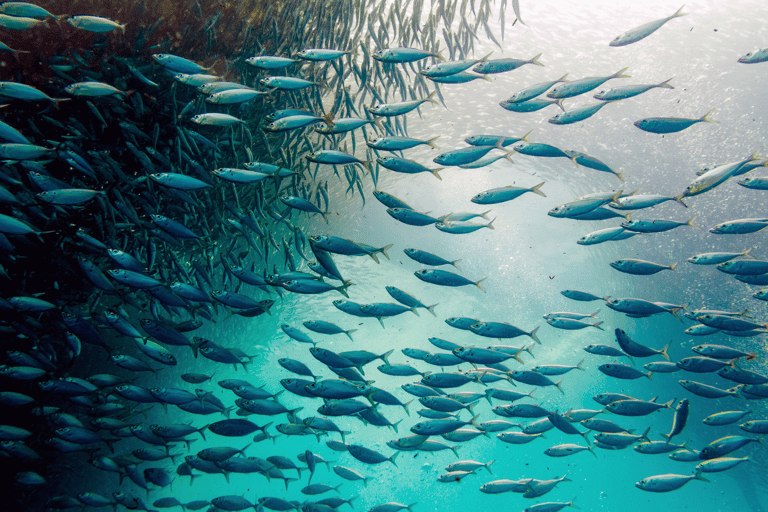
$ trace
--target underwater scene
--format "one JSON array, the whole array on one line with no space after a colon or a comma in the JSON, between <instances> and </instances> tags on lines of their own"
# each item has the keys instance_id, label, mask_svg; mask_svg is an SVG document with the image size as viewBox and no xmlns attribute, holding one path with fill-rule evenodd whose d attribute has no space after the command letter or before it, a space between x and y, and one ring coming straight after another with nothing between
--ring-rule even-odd
<instances>
[{"instance_id":1,"label":"underwater scene","mask_svg":"<svg viewBox=\"0 0 768 512\"><path fill-rule=\"evenodd\" d=\"M0 3L0 409L0 476L4 484L3 510L365 511L374 512L481 511L768 511L768 369L766 365L768 237L768 6L759 0L669 2L478 0L323 1L43 0Z\"/></svg>"}]
</instances>

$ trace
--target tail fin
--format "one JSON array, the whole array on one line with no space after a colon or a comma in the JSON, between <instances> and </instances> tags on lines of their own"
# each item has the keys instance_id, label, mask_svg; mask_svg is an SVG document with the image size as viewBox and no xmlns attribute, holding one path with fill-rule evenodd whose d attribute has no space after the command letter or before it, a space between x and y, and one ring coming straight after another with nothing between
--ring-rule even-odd
<instances>
[{"instance_id":1,"label":"tail fin","mask_svg":"<svg viewBox=\"0 0 768 512\"><path fill-rule=\"evenodd\" d=\"M440 149L435 143L436 140L441 136L437 136L433 138L428 140L427 143L432 149L440 150L438 149Z\"/></svg>"},{"instance_id":2,"label":"tail fin","mask_svg":"<svg viewBox=\"0 0 768 512\"><path fill-rule=\"evenodd\" d=\"M527 335L532 338L536 343L541 344L540 340L539 339L536 335L537 330L538 332L539 326L538 326Z\"/></svg>"},{"instance_id":3,"label":"tail fin","mask_svg":"<svg viewBox=\"0 0 768 512\"><path fill-rule=\"evenodd\" d=\"M672 18L684 16L688 14L689 13L683 13L681 12L685 5L681 6L676 13L672 15Z\"/></svg>"},{"instance_id":4,"label":"tail fin","mask_svg":"<svg viewBox=\"0 0 768 512\"><path fill-rule=\"evenodd\" d=\"M539 53L539 54L535 56L528 61L529 64L534 64L540 66L545 66L537 60L541 57L542 53Z\"/></svg>"},{"instance_id":5,"label":"tail fin","mask_svg":"<svg viewBox=\"0 0 768 512\"><path fill-rule=\"evenodd\" d=\"M548 197L544 193L540 191L540 189L545 183L546 182L542 182L535 186L530 190L534 193L543 197Z\"/></svg>"},{"instance_id":6,"label":"tail fin","mask_svg":"<svg viewBox=\"0 0 768 512\"><path fill-rule=\"evenodd\" d=\"M627 67L626 67L612 75L611 78L627 78L631 77L631 75L627 75L623 73L629 68Z\"/></svg>"},{"instance_id":7,"label":"tail fin","mask_svg":"<svg viewBox=\"0 0 768 512\"><path fill-rule=\"evenodd\" d=\"M701 118L700 117L699 121L704 122L715 123L719 123L719 121L713 120L708 117L717 109L713 108L706 114Z\"/></svg>"},{"instance_id":8,"label":"tail fin","mask_svg":"<svg viewBox=\"0 0 768 512\"><path fill-rule=\"evenodd\" d=\"M493 226L493 222L497 219L495 218L489 222L485 227L489 228L490 229L496 229Z\"/></svg>"},{"instance_id":9,"label":"tail fin","mask_svg":"<svg viewBox=\"0 0 768 512\"><path fill-rule=\"evenodd\" d=\"M481 284L481 282L488 278L483 278L478 281L474 283L479 289L485 293L486 293L485 289L483 288Z\"/></svg>"},{"instance_id":10,"label":"tail fin","mask_svg":"<svg viewBox=\"0 0 768 512\"><path fill-rule=\"evenodd\" d=\"M351 335L351 333L355 332L358 330L356 329L351 329L343 332L348 336L350 340L354 341Z\"/></svg>"},{"instance_id":11,"label":"tail fin","mask_svg":"<svg viewBox=\"0 0 768 512\"><path fill-rule=\"evenodd\" d=\"M674 89L674 86L670 85L669 82L674 78L671 78L657 85L657 87L665 88Z\"/></svg>"}]
</instances>

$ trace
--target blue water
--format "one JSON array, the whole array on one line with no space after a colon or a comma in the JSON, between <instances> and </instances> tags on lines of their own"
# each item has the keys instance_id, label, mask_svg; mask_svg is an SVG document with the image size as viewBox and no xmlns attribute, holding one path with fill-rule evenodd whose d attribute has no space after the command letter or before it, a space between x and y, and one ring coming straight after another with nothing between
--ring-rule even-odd
<instances>
[{"instance_id":1,"label":"blue water","mask_svg":"<svg viewBox=\"0 0 768 512\"><path fill-rule=\"evenodd\" d=\"M483 81L440 87L447 107L426 105L408 116L408 135L425 139L437 136L441 151L464 147L463 138L480 133L521 136L531 130L530 140L594 155L622 173L626 181L561 160L516 155L479 170L444 169L439 182L433 175L402 176L380 168L378 186L419 210L437 216L456 211L481 212L489 208L468 201L478 192L506 185L530 187L544 180L546 199L529 193L509 203L491 206L495 229L461 236L400 224L372 197L373 182L365 177L365 206L359 194L344 194L348 185L322 166L317 180L329 182L331 220L292 216L307 236L327 233L378 247L393 244L388 258L334 257L342 274L351 281L350 300L360 303L393 302L383 287L394 285L435 307L436 317L423 310L379 322L345 315L330 303L341 295L302 296L285 292L267 315L252 319L222 315L193 334L256 356L247 373L175 350L179 365L135 382L146 387L203 388L232 406L235 396L214 383L227 378L245 379L274 393L282 389L278 381L293 376L276 363L283 356L300 360L326 379L336 377L311 356L307 347L287 338L279 327L284 323L300 328L305 320L326 320L356 331L350 338L309 333L319 346L336 352L357 349L380 353L394 348L390 363L408 363L425 372L438 370L402 355L401 348L418 348L438 353L427 337L444 338L466 346L495 343L449 326L443 320L454 315L510 323L528 331L540 326L534 360L524 353L524 366L511 362L512 370L543 364L575 364L584 359L584 372L574 371L563 376L563 395L556 388L537 388L532 401L552 410L600 407L591 397L600 392L625 393L644 400L689 399L692 408L687 428L673 441L698 450L722 436L744 434L736 425L709 428L700 421L714 412L742 409L753 411L744 421L768 418L765 402L740 398L704 399L687 392L676 381L690 379L725 388L733 384L710 374L655 374L652 380L623 381L604 376L596 368L610 359L584 353L584 345L615 344L613 328L625 329L636 341L659 349L671 341L671 361L694 355L690 348L701 343L727 344L759 355L756 360L739 362L746 369L766 373L764 338L729 338L721 334L695 339L682 333L692 323L664 315L636 320L610 310L600 302L578 303L562 297L560 290L577 289L614 297L634 297L697 308L748 310L757 322L766 319L764 303L750 297L758 287L748 287L711 267L694 266L684 261L696 253L752 249L754 257L766 259L765 232L737 236L715 235L706 231L720 221L765 216L765 192L745 189L732 179L705 195L686 199L689 209L672 202L632 214L632 218L694 219L694 226L591 247L576 245L577 238L619 221L585 222L548 217L547 210L588 193L620 190L673 195L681 193L700 168L765 152L768 105L764 98L768 64L737 64L738 57L768 45L768 12L762 2L688 2L682 18L674 19L648 38L625 48L610 48L607 42L626 30L673 13L679 6L657 1L572 4L521 1L522 15L528 26L516 23L509 4L502 51L478 30L473 56L530 58L541 52L543 67L529 66ZM367 465L308 436L257 442L245 450L248 456L284 455L294 459L306 449L372 478L367 484L344 481L320 464L311 482L340 485L339 496L355 499L354 510L365 510L389 501L415 505L414 511L500 509L521 510L543 501L574 502L583 510L628 511L666 510L767 511L766 447L754 443L732 454L753 461L666 494L652 494L634 487L642 478L668 473L691 474L694 463L675 462L664 455L643 455L632 450L583 453L560 459L546 457L544 450L557 444L582 441L551 429L544 438L519 447L481 436L460 446L459 458L492 463L492 475L483 469L455 484L436 481L446 465L459 459L449 451L436 453L402 452L394 464ZM300 494L307 477L288 485L256 475L201 475L192 482L177 475L171 487L146 493L127 480L118 487L116 475L96 473L81 454L61 458L72 470L59 475L51 495L92 491L107 496L118 490L151 502L172 495L183 503L240 494L252 502L266 495L302 501L318 498ZM675 90L659 89L608 106L588 120L566 127L547 123L557 107L523 115L505 111L497 104L524 87L568 74L570 79L611 74L626 66L632 78L611 81L588 95L612 86L672 80ZM351 444L360 444L391 457L386 441L405 436L419 419L415 401L409 417L401 407L378 407L400 432L366 425L353 418L333 418ZM410 246L460 261L458 273L474 281L484 278L483 287L443 288L423 283L412 274L423 267L402 254ZM569 479L544 497L530 501L517 494L483 495L479 486L497 479L553 478L567 475ZM640 131L631 123L644 117L671 116L698 118L714 107L716 124L700 123L680 133L663 136ZM547 326L541 315L556 311L597 311L605 330L563 331ZM663 410L641 418L606 417L639 434L650 425L652 441L671 429L672 411ZM679 266L651 277L618 273L607 264L621 258L639 258ZM153 406L142 424L187 423L201 426L222 418L193 416L172 407ZM387 376L376 370L379 360L367 366L365 376L406 402L412 398L398 387L415 378ZM206 441L194 441L190 455L210 446L246 446L250 438L224 438L208 432ZM319 402L284 392L278 400L289 408L303 407L299 417L315 415ZM74 376L116 371L93 355L71 369ZM436 151L424 147L407 151L407 157L431 167ZM195 387L182 382L178 375L193 372L213 374L211 381ZM482 422L497 418L483 400L474 407ZM567 110L596 101L580 95L565 101ZM143 446L137 439L118 443L118 454ZM282 416L248 418L260 425L287 421ZM162 467L173 475L176 465L166 461L141 465ZM249 287L243 287L258 301L269 296ZM499 19L494 15L490 28L500 38ZM527 345L532 341L524 336L510 343ZM485 390L473 382L460 390ZM366 156L358 135L358 157ZM182 444L172 453L187 455Z\"/></svg>"}]
</instances>

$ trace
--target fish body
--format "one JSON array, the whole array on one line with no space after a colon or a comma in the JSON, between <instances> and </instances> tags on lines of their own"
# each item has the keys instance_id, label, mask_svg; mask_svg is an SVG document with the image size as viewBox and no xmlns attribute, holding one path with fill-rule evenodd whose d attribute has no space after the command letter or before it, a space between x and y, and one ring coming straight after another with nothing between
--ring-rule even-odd
<instances>
[{"instance_id":1,"label":"fish body","mask_svg":"<svg viewBox=\"0 0 768 512\"><path fill-rule=\"evenodd\" d=\"M610 79L619 78L626 78L631 76L623 73L628 68L623 68L612 75L603 77L589 77L571 81L556 87L547 93L547 97L551 98L562 99L579 95L592 90L598 87Z\"/></svg>"},{"instance_id":2,"label":"fish body","mask_svg":"<svg viewBox=\"0 0 768 512\"><path fill-rule=\"evenodd\" d=\"M674 87L668 83L673 79L669 79L658 84L642 85L633 85L616 87L606 91L602 91L595 95L593 98L606 101L624 99L636 96L655 88L661 88L674 89Z\"/></svg>"},{"instance_id":3,"label":"fish body","mask_svg":"<svg viewBox=\"0 0 768 512\"><path fill-rule=\"evenodd\" d=\"M512 200L527 192L532 192L543 197L547 196L539 190L546 182L542 182L530 188L510 186L502 187L488 190L474 196L471 200L473 203L480 204L496 204Z\"/></svg>"},{"instance_id":4,"label":"fish body","mask_svg":"<svg viewBox=\"0 0 768 512\"><path fill-rule=\"evenodd\" d=\"M599 110L610 102L605 102L575 108L556 115L548 120L549 123L559 125L571 124L585 120L596 114Z\"/></svg>"},{"instance_id":5,"label":"fish body","mask_svg":"<svg viewBox=\"0 0 768 512\"><path fill-rule=\"evenodd\" d=\"M644 131L659 134L666 134L679 132L695 124L702 122L713 123L714 121L708 117L715 109L713 109L700 118L688 118L666 117L647 118L636 121L634 125Z\"/></svg>"},{"instance_id":6,"label":"fish body","mask_svg":"<svg viewBox=\"0 0 768 512\"><path fill-rule=\"evenodd\" d=\"M428 145L433 149L439 149L435 143L436 139L440 136L427 140L425 140L402 136L386 136L388 137L375 138L366 142L369 147L373 149L387 151L401 151L422 145Z\"/></svg>"},{"instance_id":7,"label":"fish body","mask_svg":"<svg viewBox=\"0 0 768 512\"><path fill-rule=\"evenodd\" d=\"M693 475L687 475L667 474L648 477L636 483L636 487L649 492L670 492L678 489L692 480L698 479L699 480L708 481L697 473Z\"/></svg>"},{"instance_id":8,"label":"fish body","mask_svg":"<svg viewBox=\"0 0 768 512\"><path fill-rule=\"evenodd\" d=\"M538 59L542 54L540 53L528 60L509 58L496 59L488 60L484 60L476 64L472 69L475 73L488 74L493 74L506 72L514 70L526 64L532 64L540 66L545 66L538 61Z\"/></svg>"},{"instance_id":9,"label":"fish body","mask_svg":"<svg viewBox=\"0 0 768 512\"><path fill-rule=\"evenodd\" d=\"M475 285L483 291L485 291L480 284L485 278L475 282L454 273L442 270L434 269L424 269L413 273L416 277L425 282L442 286L459 287L457 286Z\"/></svg>"},{"instance_id":10,"label":"fish body","mask_svg":"<svg viewBox=\"0 0 768 512\"><path fill-rule=\"evenodd\" d=\"M625 46L639 41L649 36L670 20L686 15L688 13L682 13L683 6L670 16L649 22L623 33L610 42L608 46L617 47Z\"/></svg>"},{"instance_id":11,"label":"fish body","mask_svg":"<svg viewBox=\"0 0 768 512\"><path fill-rule=\"evenodd\" d=\"M385 63L402 63L415 62L431 56L436 58L442 61L442 57L438 52L438 54L414 48L400 47L395 48L389 48L378 50L371 55L373 59Z\"/></svg>"},{"instance_id":12,"label":"fish body","mask_svg":"<svg viewBox=\"0 0 768 512\"><path fill-rule=\"evenodd\" d=\"M433 91L428 97L410 101L386 104L378 104L380 105L366 107L366 110L371 114L375 116L391 117L403 115L414 110L424 103L429 102L436 105L438 104L434 97L437 91Z\"/></svg>"}]
</instances>

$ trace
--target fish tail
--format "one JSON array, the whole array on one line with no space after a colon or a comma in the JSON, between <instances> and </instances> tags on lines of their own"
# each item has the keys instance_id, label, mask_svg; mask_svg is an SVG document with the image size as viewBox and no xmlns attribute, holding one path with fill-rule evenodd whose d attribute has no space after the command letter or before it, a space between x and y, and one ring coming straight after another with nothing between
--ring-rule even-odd
<instances>
[{"instance_id":1,"label":"fish tail","mask_svg":"<svg viewBox=\"0 0 768 512\"><path fill-rule=\"evenodd\" d=\"M394 350L395 349L390 349L390 350L386 352L380 356L379 357L389 366L388 356L392 354Z\"/></svg>"},{"instance_id":2,"label":"fish tail","mask_svg":"<svg viewBox=\"0 0 768 512\"><path fill-rule=\"evenodd\" d=\"M482 75L482 79L488 82L493 82L493 80L490 75L486 74L484 75Z\"/></svg>"},{"instance_id":3,"label":"fish tail","mask_svg":"<svg viewBox=\"0 0 768 512\"><path fill-rule=\"evenodd\" d=\"M440 149L435 143L436 140L440 138L440 136L435 136L437 137L432 138L427 141L427 144L433 149L439 150Z\"/></svg>"},{"instance_id":4,"label":"fish tail","mask_svg":"<svg viewBox=\"0 0 768 512\"><path fill-rule=\"evenodd\" d=\"M672 18L684 16L688 14L689 13L683 13L681 12L682 10L685 6L685 4L682 4L684 5L680 7L676 13L672 15Z\"/></svg>"},{"instance_id":5,"label":"fish tail","mask_svg":"<svg viewBox=\"0 0 768 512\"><path fill-rule=\"evenodd\" d=\"M582 359L578 364L577 362L576 368L582 371L587 371L585 370L584 370L583 366L582 366L584 362L584 358L582 358Z\"/></svg>"},{"instance_id":6,"label":"fish tail","mask_svg":"<svg viewBox=\"0 0 768 512\"><path fill-rule=\"evenodd\" d=\"M693 224L694 220L698 217L694 217L687 221L686 225L690 226L691 227L697 228L699 227Z\"/></svg>"},{"instance_id":7,"label":"fish tail","mask_svg":"<svg viewBox=\"0 0 768 512\"><path fill-rule=\"evenodd\" d=\"M536 331L537 332L539 328L538 326L532 330L528 335L528 336L532 338L536 343L541 344L540 340L539 339L536 335ZM531 352L528 349L529 353Z\"/></svg>"},{"instance_id":8,"label":"fish tail","mask_svg":"<svg viewBox=\"0 0 768 512\"><path fill-rule=\"evenodd\" d=\"M410 413L408 409L408 405L414 400L412 400L404 404L403 405L404 409L407 415L410 416Z\"/></svg>"},{"instance_id":9,"label":"fish tail","mask_svg":"<svg viewBox=\"0 0 768 512\"><path fill-rule=\"evenodd\" d=\"M674 86L670 85L669 82L674 78L670 78L670 79L660 83L657 87L665 88L674 89Z\"/></svg>"},{"instance_id":10,"label":"fish tail","mask_svg":"<svg viewBox=\"0 0 768 512\"><path fill-rule=\"evenodd\" d=\"M700 480L705 482L709 482L711 481L706 478L705 478L701 475L702 471L700 470L696 470L696 472L694 476L695 479Z\"/></svg>"},{"instance_id":11,"label":"fish tail","mask_svg":"<svg viewBox=\"0 0 768 512\"><path fill-rule=\"evenodd\" d=\"M558 99L556 99L553 103L557 105L563 112L566 112L566 110L564 107L562 98Z\"/></svg>"},{"instance_id":12,"label":"fish tail","mask_svg":"<svg viewBox=\"0 0 768 512\"><path fill-rule=\"evenodd\" d=\"M413 312L417 317L421 317L420 316L417 310L416 311L416 307L412 307L414 308L411 308L411 312Z\"/></svg>"},{"instance_id":13,"label":"fish tail","mask_svg":"<svg viewBox=\"0 0 768 512\"><path fill-rule=\"evenodd\" d=\"M717 108L713 108L706 114L701 118L700 117L699 121L704 122L715 123L719 123L719 121L714 120L709 118L709 117L716 109Z\"/></svg>"},{"instance_id":14,"label":"fish tail","mask_svg":"<svg viewBox=\"0 0 768 512\"><path fill-rule=\"evenodd\" d=\"M434 311L434 308L440 303L436 303L436 304L427 307L428 311L434 316L436 317L436 315Z\"/></svg>"},{"instance_id":15,"label":"fish tail","mask_svg":"<svg viewBox=\"0 0 768 512\"><path fill-rule=\"evenodd\" d=\"M493 226L493 222L497 219L495 218L489 222L485 227L489 228L490 229L496 229Z\"/></svg>"},{"instance_id":16,"label":"fish tail","mask_svg":"<svg viewBox=\"0 0 768 512\"><path fill-rule=\"evenodd\" d=\"M662 350L660 353L665 359L669 361L670 359L668 353L667 353L672 341L670 341Z\"/></svg>"},{"instance_id":17,"label":"fish tail","mask_svg":"<svg viewBox=\"0 0 768 512\"><path fill-rule=\"evenodd\" d=\"M397 457L401 452L396 452L393 456L388 459L395 467L398 467L395 461Z\"/></svg>"},{"instance_id":18,"label":"fish tail","mask_svg":"<svg viewBox=\"0 0 768 512\"><path fill-rule=\"evenodd\" d=\"M458 259L451 262L451 265L458 269L459 268L458 263L463 260L459 259Z\"/></svg>"},{"instance_id":19,"label":"fish tail","mask_svg":"<svg viewBox=\"0 0 768 512\"><path fill-rule=\"evenodd\" d=\"M493 210L487 210L480 215L483 219L488 220L487 214L491 212Z\"/></svg>"},{"instance_id":20,"label":"fish tail","mask_svg":"<svg viewBox=\"0 0 768 512\"><path fill-rule=\"evenodd\" d=\"M562 380L564 379L562 379L556 383L555 384L555 385L561 393L562 394L564 395L564 392L561 386Z\"/></svg>"},{"instance_id":21,"label":"fish tail","mask_svg":"<svg viewBox=\"0 0 768 512\"><path fill-rule=\"evenodd\" d=\"M545 183L546 182L542 182L537 185L534 186L531 191L538 195L542 196L543 197L547 197L540 189Z\"/></svg>"},{"instance_id":22,"label":"fish tail","mask_svg":"<svg viewBox=\"0 0 768 512\"><path fill-rule=\"evenodd\" d=\"M544 67L545 65L539 62L538 59L541 57L542 53L539 53L528 61L526 61L530 64L532 64Z\"/></svg>"},{"instance_id":23,"label":"fish tail","mask_svg":"<svg viewBox=\"0 0 768 512\"><path fill-rule=\"evenodd\" d=\"M481 284L481 282L488 278L483 278L474 283L479 289L485 293L487 293Z\"/></svg>"},{"instance_id":24,"label":"fish tail","mask_svg":"<svg viewBox=\"0 0 768 512\"><path fill-rule=\"evenodd\" d=\"M674 200L683 206L687 208L688 206L687 204L682 201L682 200L684 196L685 195L681 194L677 196L674 196Z\"/></svg>"},{"instance_id":25,"label":"fish tail","mask_svg":"<svg viewBox=\"0 0 768 512\"><path fill-rule=\"evenodd\" d=\"M440 168L436 169L431 169L430 172L438 179L442 181L442 179L438 173L439 171L443 169L444 168Z\"/></svg>"},{"instance_id":26,"label":"fish tail","mask_svg":"<svg viewBox=\"0 0 768 512\"><path fill-rule=\"evenodd\" d=\"M507 152L505 156L503 157L506 159L511 163L514 164L514 161L512 160L512 156L511 156L514 151L514 150Z\"/></svg>"},{"instance_id":27,"label":"fish tail","mask_svg":"<svg viewBox=\"0 0 768 512\"><path fill-rule=\"evenodd\" d=\"M622 183L625 181L623 177L623 173L621 172L615 172L614 174Z\"/></svg>"},{"instance_id":28,"label":"fish tail","mask_svg":"<svg viewBox=\"0 0 768 512\"><path fill-rule=\"evenodd\" d=\"M379 250L388 260L390 259L386 252L386 251L390 249L394 244L389 244L385 246L379 249Z\"/></svg>"},{"instance_id":29,"label":"fish tail","mask_svg":"<svg viewBox=\"0 0 768 512\"><path fill-rule=\"evenodd\" d=\"M641 437L641 439L645 439L646 441L650 441L648 437L649 433L650 433L651 427L649 426L644 432Z\"/></svg>"},{"instance_id":30,"label":"fish tail","mask_svg":"<svg viewBox=\"0 0 768 512\"><path fill-rule=\"evenodd\" d=\"M350 340L354 341L351 335L351 333L355 332L358 330L356 329L351 329L343 332L348 336Z\"/></svg>"},{"instance_id":31,"label":"fish tail","mask_svg":"<svg viewBox=\"0 0 768 512\"><path fill-rule=\"evenodd\" d=\"M670 270L674 270L676 268L677 264L677 262L676 262L672 264L671 264L669 268Z\"/></svg>"},{"instance_id":32,"label":"fish tail","mask_svg":"<svg viewBox=\"0 0 768 512\"><path fill-rule=\"evenodd\" d=\"M628 78L632 76L623 73L629 68L627 67L624 68L614 74L611 78Z\"/></svg>"},{"instance_id":33,"label":"fish tail","mask_svg":"<svg viewBox=\"0 0 768 512\"><path fill-rule=\"evenodd\" d=\"M440 104L434 99L434 98L438 91L437 92L437 89L433 91L428 95L427 100L428 101L433 104L438 105Z\"/></svg>"}]
</instances>

